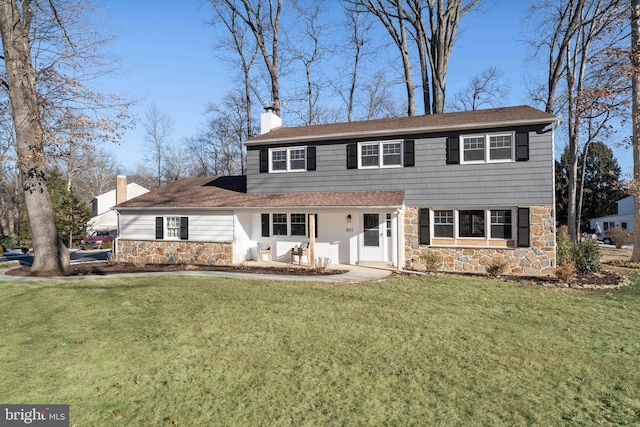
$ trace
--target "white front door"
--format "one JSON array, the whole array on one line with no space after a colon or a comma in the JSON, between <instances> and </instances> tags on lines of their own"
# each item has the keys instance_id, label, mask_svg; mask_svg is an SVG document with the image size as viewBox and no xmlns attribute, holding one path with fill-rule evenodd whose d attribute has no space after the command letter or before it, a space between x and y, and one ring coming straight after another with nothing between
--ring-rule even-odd
<instances>
[{"instance_id":1,"label":"white front door","mask_svg":"<svg viewBox=\"0 0 640 427\"><path fill-rule=\"evenodd\" d=\"M360 261L384 261L384 245L382 233L384 226L380 221L381 216L378 214L370 214L365 213L363 216L363 223L362 244Z\"/></svg>"}]
</instances>

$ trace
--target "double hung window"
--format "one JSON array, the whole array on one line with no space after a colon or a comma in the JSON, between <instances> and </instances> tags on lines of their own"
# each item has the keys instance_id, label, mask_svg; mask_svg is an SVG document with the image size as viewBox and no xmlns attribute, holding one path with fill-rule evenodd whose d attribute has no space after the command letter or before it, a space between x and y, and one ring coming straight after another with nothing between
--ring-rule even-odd
<instances>
[{"instance_id":1,"label":"double hung window","mask_svg":"<svg viewBox=\"0 0 640 427\"><path fill-rule=\"evenodd\" d=\"M270 149L270 172L281 172L302 171L306 170L306 148L292 147L290 148L284 148Z\"/></svg>"},{"instance_id":2,"label":"double hung window","mask_svg":"<svg viewBox=\"0 0 640 427\"><path fill-rule=\"evenodd\" d=\"M180 217L166 217L165 225L166 233L165 235L167 239L180 239Z\"/></svg>"},{"instance_id":3,"label":"double hung window","mask_svg":"<svg viewBox=\"0 0 640 427\"><path fill-rule=\"evenodd\" d=\"M454 210L434 210L434 237L453 238L454 236Z\"/></svg>"},{"instance_id":4,"label":"double hung window","mask_svg":"<svg viewBox=\"0 0 640 427\"><path fill-rule=\"evenodd\" d=\"M512 239L512 210L490 210L491 220L491 237L495 238Z\"/></svg>"},{"instance_id":5,"label":"double hung window","mask_svg":"<svg viewBox=\"0 0 640 427\"><path fill-rule=\"evenodd\" d=\"M513 161L515 153L515 135L512 131L511 133L502 133L475 135L463 135L460 137L462 153L462 163L469 163L498 162Z\"/></svg>"},{"instance_id":6,"label":"double hung window","mask_svg":"<svg viewBox=\"0 0 640 427\"><path fill-rule=\"evenodd\" d=\"M402 166L403 156L403 147L401 141L390 141L386 142L368 142L359 144L359 168L370 168L397 167Z\"/></svg>"},{"instance_id":7,"label":"double hung window","mask_svg":"<svg viewBox=\"0 0 640 427\"><path fill-rule=\"evenodd\" d=\"M306 236L306 214L291 214L291 236Z\"/></svg>"},{"instance_id":8,"label":"double hung window","mask_svg":"<svg viewBox=\"0 0 640 427\"><path fill-rule=\"evenodd\" d=\"M282 214L278 213L272 215L272 235L277 236L284 236L288 235L287 214Z\"/></svg>"}]
</instances>

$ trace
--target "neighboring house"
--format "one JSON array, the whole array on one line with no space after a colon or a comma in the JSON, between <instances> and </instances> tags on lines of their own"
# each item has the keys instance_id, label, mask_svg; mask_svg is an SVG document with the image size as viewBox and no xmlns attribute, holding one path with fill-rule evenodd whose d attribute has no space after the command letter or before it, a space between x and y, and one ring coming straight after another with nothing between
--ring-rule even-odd
<instances>
[{"instance_id":1,"label":"neighboring house","mask_svg":"<svg viewBox=\"0 0 640 427\"><path fill-rule=\"evenodd\" d=\"M590 228L596 232L600 233L612 228L623 228L633 232L634 227L634 199L632 195L615 202L617 203L617 214L616 214L590 219Z\"/></svg>"},{"instance_id":2,"label":"neighboring house","mask_svg":"<svg viewBox=\"0 0 640 427\"><path fill-rule=\"evenodd\" d=\"M261 116L262 134L245 142L247 149L247 177L190 178L166 185L119 206L120 236L116 250L121 261L152 263L198 263L219 264L238 263L257 257L256 246L260 241L270 245L273 259L289 262L292 248L310 240L309 229L315 228L315 257L334 263L384 262L400 268L421 269L424 255L430 252L441 255L444 270L482 272L492 263L504 263L509 274L551 274L555 272L554 163L553 132L557 117L527 106L301 127L282 128L280 118L269 110Z\"/></svg>"},{"instance_id":3,"label":"neighboring house","mask_svg":"<svg viewBox=\"0 0 640 427\"><path fill-rule=\"evenodd\" d=\"M92 216L87 225L87 229L88 233L98 230L114 229L117 228L117 213L112 208L117 204L131 199L138 196L149 192L149 190L137 184L133 183L127 184L127 180L125 176L119 175L116 180L116 189L104 193L95 197L92 202Z\"/></svg>"}]
</instances>

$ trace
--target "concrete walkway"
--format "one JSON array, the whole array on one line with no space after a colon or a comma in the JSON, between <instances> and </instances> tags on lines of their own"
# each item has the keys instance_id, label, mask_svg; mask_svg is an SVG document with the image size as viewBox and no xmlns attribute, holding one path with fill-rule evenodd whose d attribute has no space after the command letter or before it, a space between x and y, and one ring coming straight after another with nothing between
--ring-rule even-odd
<instances>
[{"instance_id":1,"label":"concrete walkway","mask_svg":"<svg viewBox=\"0 0 640 427\"><path fill-rule=\"evenodd\" d=\"M334 269L346 270L344 273L328 275L308 275L265 274L222 271L199 271L193 270L187 271L165 272L131 273L102 275L80 276L50 277L24 276L13 276L4 274L9 270L17 267L0 268L0 282L23 282L46 281L67 282L81 280L119 278L127 278L163 276L193 276L269 280L309 282L354 283L382 280L391 274L393 270L389 267L340 265L330 267ZM272 267L283 263L272 263Z\"/></svg>"}]
</instances>

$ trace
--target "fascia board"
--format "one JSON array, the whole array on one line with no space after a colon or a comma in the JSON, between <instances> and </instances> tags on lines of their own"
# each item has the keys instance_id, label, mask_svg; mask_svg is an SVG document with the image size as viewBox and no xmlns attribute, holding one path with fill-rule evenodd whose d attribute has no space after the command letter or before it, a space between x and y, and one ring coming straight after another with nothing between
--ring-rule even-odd
<instances>
[{"instance_id":1,"label":"fascia board","mask_svg":"<svg viewBox=\"0 0 640 427\"><path fill-rule=\"evenodd\" d=\"M473 129L486 129L503 127L551 124L560 120L557 116L552 118L534 119L481 123L472 123L460 125L435 126L397 129L388 129L372 131L335 133L317 136L312 135L296 137L263 139L255 142L245 141L242 143L247 146L254 146L267 145L277 143L298 143L349 139L369 137L389 136L436 133L447 132L461 131Z\"/></svg>"}]
</instances>

